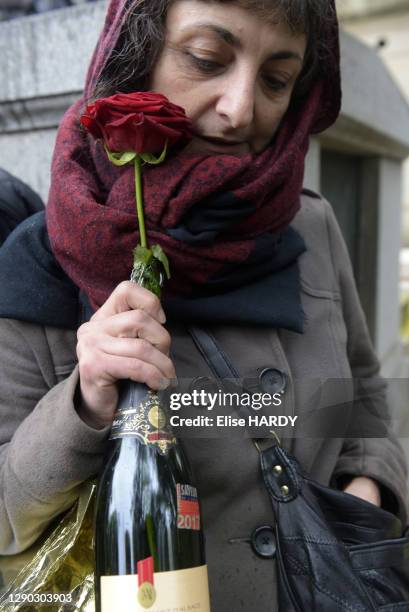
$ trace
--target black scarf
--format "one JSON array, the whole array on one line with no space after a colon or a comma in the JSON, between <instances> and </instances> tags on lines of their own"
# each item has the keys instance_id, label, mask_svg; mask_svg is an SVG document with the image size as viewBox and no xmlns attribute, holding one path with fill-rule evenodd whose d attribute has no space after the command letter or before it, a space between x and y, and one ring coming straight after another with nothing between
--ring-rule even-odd
<instances>
[{"instance_id":1,"label":"black scarf","mask_svg":"<svg viewBox=\"0 0 409 612\"><path fill-rule=\"evenodd\" d=\"M45 325L74 329L84 320L84 306L88 308L86 296L82 294L56 261L51 249L45 223L45 213L41 212L28 218L13 231L0 250L0 316ZM300 299L298 257L306 249L302 237L290 226L277 240L273 258L263 265L266 272L261 278L239 287L227 274L224 284L228 291L221 292L219 278L214 292L192 298L176 298L164 300L163 306L168 317L186 322L254 324L288 329L302 334L304 317ZM249 269L253 270L254 266L249 264ZM242 273L245 279L245 269Z\"/></svg>"}]
</instances>

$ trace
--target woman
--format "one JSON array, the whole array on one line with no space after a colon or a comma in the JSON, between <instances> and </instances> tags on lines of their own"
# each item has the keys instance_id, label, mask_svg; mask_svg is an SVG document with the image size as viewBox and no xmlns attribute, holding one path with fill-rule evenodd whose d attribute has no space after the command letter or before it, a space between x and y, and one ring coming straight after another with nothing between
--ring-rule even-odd
<instances>
[{"instance_id":1,"label":"woman","mask_svg":"<svg viewBox=\"0 0 409 612\"><path fill-rule=\"evenodd\" d=\"M286 411L304 418L304 424L283 442L311 477L340 488L398 514L406 522L406 469L402 451L390 430L381 438L356 437L355 427L369 401L371 412L385 413L384 385L378 376L379 366L372 349L343 240L329 205L315 194L302 193L303 166L310 134L323 130L336 120L340 102L338 44L335 10L327 0L233 1L167 0L113 1L88 73L85 96L68 111L61 124L54 157L47 223L52 253L40 222L28 224L9 241L8 258L24 243L28 262L31 248L39 264L21 271L39 279L20 316L1 320L2 478L0 552L9 555L30 546L53 518L74 503L80 483L99 471L117 399L117 379L131 378L157 389L166 387L173 377L192 378L212 375L187 331L187 323L198 321L210 330L245 379L260 379L260 388L282 391ZM273 523L271 507L259 470L257 453L249 440L226 438L185 440L201 495L207 542L207 557L213 610L276 610L275 565L252 549L250 540L255 528ZM142 89L158 91L185 108L195 127L195 136L186 148L144 173L144 195L148 235L161 244L171 260L172 276L162 305L148 291L123 280L129 276L131 250L137 242L132 169L116 169L108 161L100 143L95 144L78 126L86 99ZM75 295L76 286L89 301L96 313L76 331ZM40 283L61 289L59 301L47 304ZM361 382L367 393L351 402L350 377ZM322 380L337 379L337 392L324 399ZM54 256L73 284L55 263Z\"/></svg>"}]
</instances>

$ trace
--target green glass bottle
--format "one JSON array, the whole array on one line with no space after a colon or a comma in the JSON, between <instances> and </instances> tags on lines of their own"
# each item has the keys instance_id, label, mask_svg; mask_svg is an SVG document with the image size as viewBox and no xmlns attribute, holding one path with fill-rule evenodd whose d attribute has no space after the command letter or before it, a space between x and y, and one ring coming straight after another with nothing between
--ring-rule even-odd
<instances>
[{"instance_id":1,"label":"green glass bottle","mask_svg":"<svg viewBox=\"0 0 409 612\"><path fill-rule=\"evenodd\" d=\"M105 466L99 479L96 498L95 525L95 595L97 612L123 612L177 610L191 610L210 611L207 571L205 562L204 541L198 496L189 464L180 441L175 438L167 423L167 409L160 395L143 384L121 380L119 400L110 435L110 447ZM133 274L133 279L158 294L163 282L162 265L154 258L141 274Z\"/></svg>"}]
</instances>

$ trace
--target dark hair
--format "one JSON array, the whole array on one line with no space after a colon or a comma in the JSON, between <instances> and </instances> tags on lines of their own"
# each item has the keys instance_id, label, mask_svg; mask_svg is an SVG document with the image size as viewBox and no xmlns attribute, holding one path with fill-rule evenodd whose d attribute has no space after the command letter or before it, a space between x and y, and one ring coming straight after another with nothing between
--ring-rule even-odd
<instances>
[{"instance_id":1,"label":"dark hair","mask_svg":"<svg viewBox=\"0 0 409 612\"><path fill-rule=\"evenodd\" d=\"M116 45L97 82L92 95L93 99L109 96L119 92L124 93L146 90L150 73L163 46L165 35L165 25L167 12L170 6L176 0L134 0L123 26ZM296 34L306 34L308 42L304 65L293 95L298 96L303 94L316 74L320 64L328 51L323 33L329 20L334 20L334 11L329 0L204 0L208 2L229 3L238 5L258 15L263 19L273 22L282 21Z\"/></svg>"}]
</instances>

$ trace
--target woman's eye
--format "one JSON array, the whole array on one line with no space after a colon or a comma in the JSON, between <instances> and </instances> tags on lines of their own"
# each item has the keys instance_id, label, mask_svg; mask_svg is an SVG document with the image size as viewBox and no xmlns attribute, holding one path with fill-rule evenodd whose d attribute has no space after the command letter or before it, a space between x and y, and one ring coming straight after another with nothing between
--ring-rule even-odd
<instances>
[{"instance_id":1,"label":"woman's eye","mask_svg":"<svg viewBox=\"0 0 409 612\"><path fill-rule=\"evenodd\" d=\"M209 60L204 59L191 54L188 54L190 58L197 67L204 72L209 72L207 73L213 72L223 67L222 65L216 62Z\"/></svg>"},{"instance_id":2,"label":"woman's eye","mask_svg":"<svg viewBox=\"0 0 409 612\"><path fill-rule=\"evenodd\" d=\"M265 77L265 81L268 87L273 91L280 91L286 88L287 84L287 82L286 81L282 81L276 78L271 78Z\"/></svg>"}]
</instances>

